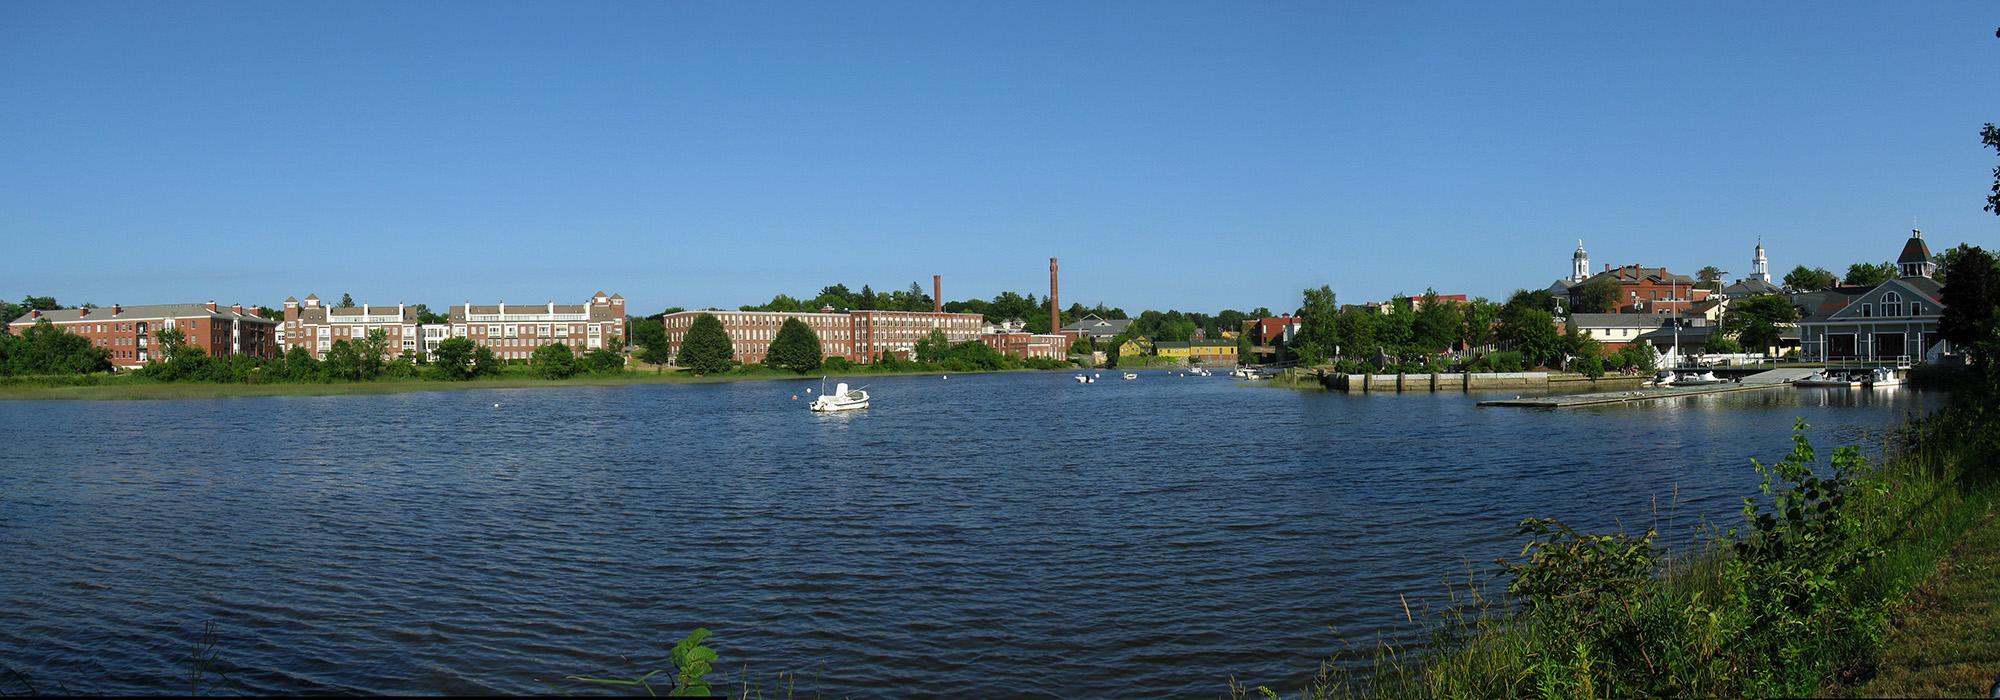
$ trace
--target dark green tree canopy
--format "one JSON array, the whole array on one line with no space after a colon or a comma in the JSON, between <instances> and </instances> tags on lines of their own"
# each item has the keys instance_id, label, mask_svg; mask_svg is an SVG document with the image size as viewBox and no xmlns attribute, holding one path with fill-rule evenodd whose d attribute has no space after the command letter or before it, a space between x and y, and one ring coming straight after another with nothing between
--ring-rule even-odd
<instances>
[{"instance_id":1,"label":"dark green tree canopy","mask_svg":"<svg viewBox=\"0 0 2000 700\"><path fill-rule=\"evenodd\" d=\"M1888 262L1882 262L1878 264L1858 263L1850 265L1841 283L1850 286L1864 286L1873 287L1896 277L1898 270L1896 266Z\"/></svg>"},{"instance_id":2,"label":"dark green tree canopy","mask_svg":"<svg viewBox=\"0 0 2000 700\"><path fill-rule=\"evenodd\" d=\"M95 345L86 337L62 331L44 318L17 335L0 336L0 375L31 375L80 374L107 371L112 369L108 351Z\"/></svg>"},{"instance_id":3,"label":"dark green tree canopy","mask_svg":"<svg viewBox=\"0 0 2000 700\"><path fill-rule=\"evenodd\" d=\"M1951 283L1943 287L1941 303L1945 306L1939 328L1940 335L1988 373L1989 378L2000 379L1994 360L2000 356L2000 265L1993 256L1982 248L1974 246L1963 246L1953 260L1950 275Z\"/></svg>"},{"instance_id":4,"label":"dark green tree canopy","mask_svg":"<svg viewBox=\"0 0 2000 700\"><path fill-rule=\"evenodd\" d=\"M1803 265L1799 265L1784 276L1783 281L1784 286L1794 291L1802 292L1817 291L1832 288L1837 283L1837 278L1830 272L1822 268L1808 268Z\"/></svg>"},{"instance_id":5,"label":"dark green tree canopy","mask_svg":"<svg viewBox=\"0 0 2000 700\"><path fill-rule=\"evenodd\" d=\"M1737 343L1752 352L1763 352L1776 346L1785 326L1797 321L1798 311L1785 296L1777 294L1755 296L1731 301L1720 326L1721 335L1735 338Z\"/></svg>"},{"instance_id":6,"label":"dark green tree canopy","mask_svg":"<svg viewBox=\"0 0 2000 700\"><path fill-rule=\"evenodd\" d=\"M695 318L681 344L676 363L698 374L712 374L727 371L734 365L732 341L719 320L711 314L701 313Z\"/></svg>"},{"instance_id":7,"label":"dark green tree canopy","mask_svg":"<svg viewBox=\"0 0 2000 700\"><path fill-rule=\"evenodd\" d=\"M769 365L802 374L816 370L822 365L824 358L822 342L813 330L798 318L787 318L781 325L769 347L765 362Z\"/></svg>"},{"instance_id":8,"label":"dark green tree canopy","mask_svg":"<svg viewBox=\"0 0 2000 700\"><path fill-rule=\"evenodd\" d=\"M531 354L530 365L532 372L537 376L544 379L566 379L578 373L580 369L574 353L565 343L551 343L539 347Z\"/></svg>"},{"instance_id":9,"label":"dark green tree canopy","mask_svg":"<svg viewBox=\"0 0 2000 700\"><path fill-rule=\"evenodd\" d=\"M1290 346L1292 353L1301 365L1309 366L1322 363L1333 357L1339 342L1339 309L1336 296L1329 284L1315 289L1310 288L1302 291L1302 302L1298 315L1300 328Z\"/></svg>"},{"instance_id":10,"label":"dark green tree canopy","mask_svg":"<svg viewBox=\"0 0 2000 700\"><path fill-rule=\"evenodd\" d=\"M1620 289L1619 283L1607 278L1601 278L1586 283L1571 290L1572 312L1589 313L1608 313L1613 311L1617 305Z\"/></svg>"}]
</instances>

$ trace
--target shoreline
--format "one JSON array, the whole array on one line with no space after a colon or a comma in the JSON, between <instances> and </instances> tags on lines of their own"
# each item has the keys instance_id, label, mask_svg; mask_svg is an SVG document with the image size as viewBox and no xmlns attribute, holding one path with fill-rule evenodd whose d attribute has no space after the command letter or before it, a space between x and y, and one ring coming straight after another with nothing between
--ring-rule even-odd
<instances>
[{"instance_id":1,"label":"shoreline","mask_svg":"<svg viewBox=\"0 0 2000 700\"><path fill-rule=\"evenodd\" d=\"M824 378L845 380L888 377L961 374L966 375L1070 371L1015 369L954 372L941 370L792 375L756 373L699 376L673 372L656 374L630 370L613 375L587 375L559 380L518 377L456 381L405 379L359 382L311 383L247 383L155 382L116 378L94 385L22 385L0 386L0 401L76 400L80 401L177 400L225 398L341 396L492 389L523 389L601 387L674 384L705 384L756 381L804 381Z\"/></svg>"}]
</instances>

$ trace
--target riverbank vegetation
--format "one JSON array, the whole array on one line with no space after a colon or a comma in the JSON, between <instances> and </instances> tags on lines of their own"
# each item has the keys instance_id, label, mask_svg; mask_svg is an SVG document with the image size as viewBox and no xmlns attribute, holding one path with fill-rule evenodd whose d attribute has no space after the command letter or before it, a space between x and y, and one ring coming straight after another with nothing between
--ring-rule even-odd
<instances>
[{"instance_id":1,"label":"riverbank vegetation","mask_svg":"<svg viewBox=\"0 0 2000 700\"><path fill-rule=\"evenodd\" d=\"M1586 533L1552 519L1528 519L1518 531L1528 539L1520 557L1499 563L1505 594L1489 599L1474 581L1421 623L1429 641L1421 646L1384 643L1369 651L1336 654L1311 681L1282 693L1260 686L1259 694L1309 698L1440 697L1800 696L1836 692L1874 677L1881 668L1898 606L1967 529L1988 520L2000 488L2000 415L1989 386L1930 416L1913 420L1897 431L1882 460L1867 461L1854 446L1823 453L1809 442L1801 421L1789 452L1773 463L1751 462L1762 479L1758 492L1744 497L1740 522L1703 540L1692 553L1676 555L1658 544L1659 531ZM1986 570L1972 586L1994 587L2000 571ZM1983 693L1985 685L1953 691Z\"/></svg>"}]
</instances>

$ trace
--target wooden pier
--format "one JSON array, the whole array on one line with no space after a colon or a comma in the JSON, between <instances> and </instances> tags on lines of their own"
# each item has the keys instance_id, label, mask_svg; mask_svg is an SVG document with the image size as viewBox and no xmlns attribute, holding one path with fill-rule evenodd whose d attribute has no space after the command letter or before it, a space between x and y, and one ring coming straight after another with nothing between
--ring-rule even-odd
<instances>
[{"instance_id":1,"label":"wooden pier","mask_svg":"<svg viewBox=\"0 0 2000 700\"><path fill-rule=\"evenodd\" d=\"M1526 397L1482 401L1477 405L1547 408L1563 408L1633 402L1679 397L1788 388L1792 382L1811 374L1813 369L1780 369L1767 371L1744 378L1738 382L1697 386L1648 388L1631 390L1554 396Z\"/></svg>"}]
</instances>

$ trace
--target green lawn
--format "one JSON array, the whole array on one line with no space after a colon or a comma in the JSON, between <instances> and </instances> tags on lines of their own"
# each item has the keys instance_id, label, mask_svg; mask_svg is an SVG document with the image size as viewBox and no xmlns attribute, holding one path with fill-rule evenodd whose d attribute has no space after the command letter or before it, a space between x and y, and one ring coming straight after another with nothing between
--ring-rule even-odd
<instances>
[{"instance_id":1,"label":"green lawn","mask_svg":"<svg viewBox=\"0 0 2000 700\"><path fill-rule=\"evenodd\" d=\"M1968 528L1948 556L1941 560L1929 579L1912 592L1892 619L1892 632L1873 679L1840 694L1851 697L1987 697L1988 690L2000 675L2000 507L1989 506L1983 517Z\"/></svg>"}]
</instances>

